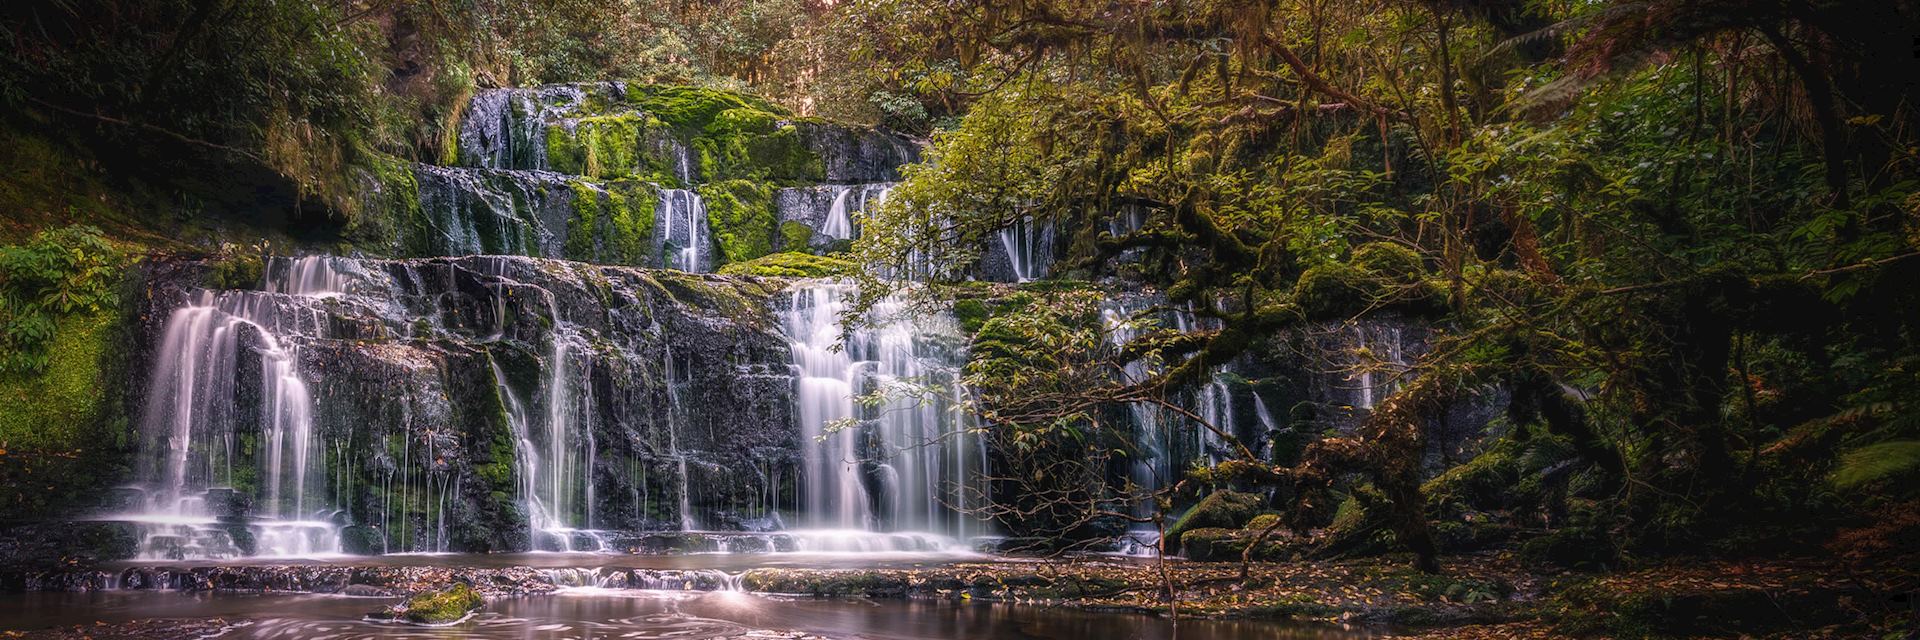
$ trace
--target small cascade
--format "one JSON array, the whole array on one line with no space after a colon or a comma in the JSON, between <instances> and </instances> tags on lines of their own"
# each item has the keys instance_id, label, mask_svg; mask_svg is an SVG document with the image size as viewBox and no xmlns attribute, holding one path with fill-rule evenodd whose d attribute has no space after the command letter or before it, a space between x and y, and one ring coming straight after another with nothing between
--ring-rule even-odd
<instances>
[{"instance_id":1,"label":"small cascade","mask_svg":"<svg viewBox=\"0 0 1920 640\"><path fill-rule=\"evenodd\" d=\"M1172 482L1189 464L1201 460L1214 464L1231 457L1224 435L1237 434L1232 388L1218 370L1204 384L1191 391L1185 402L1214 429L1187 423L1187 418L1145 403L1131 403L1127 408L1139 450L1131 456L1127 479L1142 496L1156 491ZM1200 318L1185 310L1155 311L1138 318L1148 306L1142 301L1121 299L1104 303L1102 313L1110 345L1118 349L1163 326L1182 333L1215 328L1216 321ZM1131 548L1136 553L1156 553L1159 531L1144 523L1135 523L1119 543L1123 551ZM1159 373L1166 363L1136 359L1125 364L1119 373L1126 381L1140 381ZM1143 518L1155 516L1154 501L1145 499L1135 502L1131 515Z\"/></svg>"},{"instance_id":2,"label":"small cascade","mask_svg":"<svg viewBox=\"0 0 1920 640\"><path fill-rule=\"evenodd\" d=\"M417 249L435 255L544 255L543 244L553 245L553 233L544 230L541 220L565 221L572 215L571 194L563 175L543 172L455 168L415 165L421 214L427 222L426 235L413 241Z\"/></svg>"},{"instance_id":3,"label":"small cascade","mask_svg":"<svg viewBox=\"0 0 1920 640\"><path fill-rule=\"evenodd\" d=\"M592 567L588 568L558 568L540 570L540 576L544 581L565 589L621 589L667 591L712 591L735 592L744 591L741 574L733 574L711 569L613 569Z\"/></svg>"},{"instance_id":4,"label":"small cascade","mask_svg":"<svg viewBox=\"0 0 1920 640\"><path fill-rule=\"evenodd\" d=\"M1271 412L1264 400L1257 392L1252 395L1255 416L1261 426L1261 435L1262 449L1260 453L1263 460L1273 460L1275 449L1275 436L1290 430L1290 426L1283 429Z\"/></svg>"},{"instance_id":5,"label":"small cascade","mask_svg":"<svg viewBox=\"0 0 1920 640\"><path fill-rule=\"evenodd\" d=\"M838 187L838 191L833 200L820 230L821 234L834 239L854 239L857 233L851 215L856 212L866 212L881 205L893 187L892 182Z\"/></svg>"},{"instance_id":6,"label":"small cascade","mask_svg":"<svg viewBox=\"0 0 1920 640\"><path fill-rule=\"evenodd\" d=\"M659 221L658 236L660 240L663 264L687 272L710 272L713 260L709 248L707 211L699 193L684 189L662 189L655 217Z\"/></svg>"},{"instance_id":7,"label":"small cascade","mask_svg":"<svg viewBox=\"0 0 1920 640\"><path fill-rule=\"evenodd\" d=\"M299 370L298 335L317 335L326 328L323 313L300 302L341 294L342 281L325 258L272 259L261 291L197 292L189 305L174 310L166 321L149 380L148 400L139 417L144 455L141 462L142 511L108 517L141 525L143 559L217 558L247 555L292 556L338 553L339 536L331 517L334 509L317 499L328 487L324 465L314 463L320 448L315 439L313 400Z\"/></svg>"},{"instance_id":8,"label":"small cascade","mask_svg":"<svg viewBox=\"0 0 1920 640\"><path fill-rule=\"evenodd\" d=\"M852 288L837 284L819 284L795 288L784 321L793 356L796 384L795 399L803 448L802 515L804 526L840 531L821 540L862 540L845 532L943 531L963 536L982 532L983 527L967 513L980 493L972 484L982 467L979 445L969 422L951 409L965 399L952 376L965 355L955 348L942 348L937 337L959 335L950 317L913 317L903 299L890 298L872 310L875 321L844 337L840 321ZM854 542L855 546L876 544L896 549L903 543L891 534L880 541ZM913 547L935 538L911 538Z\"/></svg>"},{"instance_id":9,"label":"small cascade","mask_svg":"<svg viewBox=\"0 0 1920 640\"><path fill-rule=\"evenodd\" d=\"M1400 327L1389 325L1385 326L1353 326L1355 361L1350 378L1355 384L1355 407L1369 410L1375 407L1379 401L1392 393L1397 386L1397 371L1405 368L1406 362Z\"/></svg>"},{"instance_id":10,"label":"small cascade","mask_svg":"<svg viewBox=\"0 0 1920 640\"><path fill-rule=\"evenodd\" d=\"M1054 229L1052 224L1039 222L1023 217L997 233L1015 282L1029 282L1047 276L1053 253Z\"/></svg>"},{"instance_id":11,"label":"small cascade","mask_svg":"<svg viewBox=\"0 0 1920 640\"><path fill-rule=\"evenodd\" d=\"M550 85L533 88L488 89L478 92L469 101L458 132L459 155L463 165L497 169L548 169L546 153L546 127L587 99L588 92L605 93L612 87L605 85Z\"/></svg>"},{"instance_id":12,"label":"small cascade","mask_svg":"<svg viewBox=\"0 0 1920 640\"><path fill-rule=\"evenodd\" d=\"M563 315L554 293L548 289L516 282L517 291L536 293L550 327L545 336L549 343L537 402L545 410L536 416L525 399L512 388L497 363L491 363L493 376L508 410L508 421L513 431L516 481L521 506L535 535L534 547L562 551L607 549L605 537L594 529L594 490L591 476L597 445L590 429L585 428L594 406L590 386L582 383L589 377L593 361L581 335ZM504 280L508 262L495 261L488 264L493 275Z\"/></svg>"},{"instance_id":13,"label":"small cascade","mask_svg":"<svg viewBox=\"0 0 1920 640\"><path fill-rule=\"evenodd\" d=\"M668 412L669 454L675 463L680 489L677 493L679 498L677 510L681 531L694 531L700 529L693 513L691 497L693 486L688 472L687 455L680 448L679 439L684 416L684 409L681 400L681 387L686 382L676 375L671 345L666 348L663 369L668 399Z\"/></svg>"}]
</instances>

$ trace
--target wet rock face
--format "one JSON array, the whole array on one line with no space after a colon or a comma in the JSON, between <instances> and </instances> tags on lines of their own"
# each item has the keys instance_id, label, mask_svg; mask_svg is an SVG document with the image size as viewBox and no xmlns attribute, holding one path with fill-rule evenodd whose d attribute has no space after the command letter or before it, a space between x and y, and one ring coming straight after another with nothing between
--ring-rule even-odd
<instances>
[{"instance_id":1,"label":"wet rock face","mask_svg":"<svg viewBox=\"0 0 1920 640\"><path fill-rule=\"evenodd\" d=\"M751 260L774 250L827 250L853 235L844 214L836 226L824 216L838 194L852 187L863 193L898 179L900 166L918 160L921 143L877 128L792 116L783 109L755 96L687 87L638 85L610 82L483 90L470 100L461 120L456 149L442 164L387 167L371 178L366 207L387 213L367 235L402 256L523 255L709 272L721 263ZM723 194L710 215L699 200ZM793 188L776 203L766 196L777 188Z\"/></svg>"},{"instance_id":2,"label":"wet rock face","mask_svg":"<svg viewBox=\"0 0 1920 640\"><path fill-rule=\"evenodd\" d=\"M413 551L508 551L551 546L528 527L537 507L554 527L642 530L680 528L684 509L701 512L705 526L723 527L791 506L798 442L792 417L787 345L767 304L780 283L521 258L472 257L418 260L323 259L344 283L339 292L310 296L227 290L213 295L243 298L270 320L257 328L294 353L298 371L312 396L314 445L306 502L330 511L342 530L342 551L365 553ZM171 267L153 283L146 316L163 318L200 296L206 264ZM232 438L249 443L260 437L261 425L237 420ZM236 403L236 414L257 415L258 399ZM234 389L257 389L251 384L243 366ZM247 354L265 349L263 341L241 341Z\"/></svg>"},{"instance_id":3,"label":"wet rock face","mask_svg":"<svg viewBox=\"0 0 1920 640\"><path fill-rule=\"evenodd\" d=\"M824 163L826 181L834 183L870 183L899 181L899 166L919 161L920 145L902 136L878 129L854 127L814 121L803 121L796 124L807 147L820 156Z\"/></svg>"},{"instance_id":4,"label":"wet rock face","mask_svg":"<svg viewBox=\"0 0 1920 640\"><path fill-rule=\"evenodd\" d=\"M407 242L412 252L422 255L529 255L560 256L567 226L574 213L574 192L563 175L541 171L476 170L417 165L414 174L418 189L419 205L424 221Z\"/></svg>"}]
</instances>

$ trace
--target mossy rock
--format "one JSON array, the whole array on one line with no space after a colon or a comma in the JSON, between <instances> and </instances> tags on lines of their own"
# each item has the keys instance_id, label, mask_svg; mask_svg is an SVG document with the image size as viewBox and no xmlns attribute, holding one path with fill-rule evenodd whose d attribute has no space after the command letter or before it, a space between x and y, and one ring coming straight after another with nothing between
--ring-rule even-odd
<instances>
[{"instance_id":1,"label":"mossy rock","mask_svg":"<svg viewBox=\"0 0 1920 640\"><path fill-rule=\"evenodd\" d=\"M1183 533L1193 530L1208 528L1238 529L1244 526L1261 508L1262 498L1255 494L1221 490L1209 495L1185 513L1167 533L1170 544L1169 553L1179 553Z\"/></svg>"},{"instance_id":2,"label":"mossy rock","mask_svg":"<svg viewBox=\"0 0 1920 640\"><path fill-rule=\"evenodd\" d=\"M403 619L416 624L437 625L451 624L462 619L485 604L484 598L469 585L462 583L440 590L413 595L404 605Z\"/></svg>"},{"instance_id":3,"label":"mossy rock","mask_svg":"<svg viewBox=\"0 0 1920 640\"><path fill-rule=\"evenodd\" d=\"M699 87L668 85L635 85L628 88L627 99L644 111L670 126L688 132L704 130L723 112L736 109L745 109L762 112L776 116L787 116L790 112L758 96Z\"/></svg>"},{"instance_id":4,"label":"mossy rock","mask_svg":"<svg viewBox=\"0 0 1920 640\"><path fill-rule=\"evenodd\" d=\"M744 262L727 264L719 269L719 273L726 275L766 276L775 277L829 277L851 273L856 268L852 262L836 257L814 255L796 252L783 252L767 255Z\"/></svg>"},{"instance_id":5,"label":"mossy rock","mask_svg":"<svg viewBox=\"0 0 1920 640\"><path fill-rule=\"evenodd\" d=\"M780 224L780 241L779 249L790 252L813 253L813 239L816 234L813 228L799 221L787 220Z\"/></svg>"},{"instance_id":6,"label":"mossy rock","mask_svg":"<svg viewBox=\"0 0 1920 640\"><path fill-rule=\"evenodd\" d=\"M737 179L718 182L701 186L699 192L705 203L714 243L718 246L721 264L749 261L772 253L777 225L777 215L773 202L773 186L764 182Z\"/></svg>"},{"instance_id":7,"label":"mossy rock","mask_svg":"<svg viewBox=\"0 0 1920 640\"><path fill-rule=\"evenodd\" d=\"M1351 264L1379 279L1398 284L1409 284L1419 282L1426 276L1422 258L1412 249L1398 243L1386 242L1375 242L1362 245L1353 250Z\"/></svg>"},{"instance_id":8,"label":"mossy rock","mask_svg":"<svg viewBox=\"0 0 1920 640\"><path fill-rule=\"evenodd\" d=\"M888 573L865 570L831 570L823 571L768 569L753 569L742 575L742 585L750 591L767 593L800 594L823 597L886 596L895 597L904 596L911 586L906 578Z\"/></svg>"},{"instance_id":9,"label":"mossy rock","mask_svg":"<svg viewBox=\"0 0 1920 640\"><path fill-rule=\"evenodd\" d=\"M1615 562L1615 547L1606 532L1592 526L1574 526L1564 528L1526 541L1520 546L1519 558L1533 564L1592 570L1604 569Z\"/></svg>"},{"instance_id":10,"label":"mossy rock","mask_svg":"<svg viewBox=\"0 0 1920 640\"><path fill-rule=\"evenodd\" d=\"M650 184L632 180L601 184L580 180L573 180L568 183L572 193L573 218L567 225L563 256L568 259L599 264L617 264L639 266L653 266L652 243L655 221L656 188Z\"/></svg>"},{"instance_id":11,"label":"mossy rock","mask_svg":"<svg viewBox=\"0 0 1920 640\"><path fill-rule=\"evenodd\" d=\"M1371 298L1370 284L1364 271L1347 264L1331 263L1312 267L1301 273L1293 289L1293 299L1300 312L1310 318L1321 318L1344 317L1366 308Z\"/></svg>"}]
</instances>

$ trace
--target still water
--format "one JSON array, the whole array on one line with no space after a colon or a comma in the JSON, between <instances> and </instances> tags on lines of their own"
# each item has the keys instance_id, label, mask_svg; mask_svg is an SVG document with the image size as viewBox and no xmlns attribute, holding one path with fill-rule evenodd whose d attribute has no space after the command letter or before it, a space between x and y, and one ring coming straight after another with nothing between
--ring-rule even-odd
<instances>
[{"instance_id":1,"label":"still water","mask_svg":"<svg viewBox=\"0 0 1920 640\"><path fill-rule=\"evenodd\" d=\"M685 592L575 588L548 595L495 599L469 620L448 627L418 627L363 621L362 616L399 598L363 598L329 595L124 591L12 594L0 599L0 630L22 631L165 618L225 621L220 638L336 639L359 638L606 639L668 639L735 638L761 630L796 631L834 639L861 640L1009 639L1018 640L1154 640L1172 638L1199 640L1338 640L1372 637L1369 633L1326 626L1272 622L1199 620L1174 623L1148 615L1091 612L1068 608L1005 604L793 598L734 592ZM146 638L172 637L160 630Z\"/></svg>"}]
</instances>

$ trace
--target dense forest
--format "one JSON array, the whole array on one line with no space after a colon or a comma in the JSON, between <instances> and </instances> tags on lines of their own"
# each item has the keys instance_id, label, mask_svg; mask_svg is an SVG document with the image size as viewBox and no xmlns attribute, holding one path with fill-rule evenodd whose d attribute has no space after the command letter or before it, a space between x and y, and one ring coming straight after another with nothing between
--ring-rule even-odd
<instances>
[{"instance_id":1,"label":"dense forest","mask_svg":"<svg viewBox=\"0 0 1920 640\"><path fill-rule=\"evenodd\" d=\"M1231 1L945 0L24 0L0 14L0 479L0 588L57 591L96 564L149 559L154 534L71 533L47 523L98 520L110 492L176 455L176 490L219 459L176 408L177 436L150 433L171 394L209 416L200 386L162 387L179 308L217 307L267 336L223 371L269 390L235 403L224 474L197 489L254 494L252 508L199 517L244 529L247 516L322 521L344 554L527 552L553 532L574 552L580 531L759 532L806 528L945 532L982 557L910 577L887 565L746 572L746 591L880 597L947 595L1149 612L1167 619L1232 617L1345 623L1349 631L1452 637L1912 637L1920 622L1920 103L1920 5L1908 0L1285 0ZM273 367L315 425L283 473L279 430L290 412ZM1293 635L1198 626L1196 637L1365 637ZM234 291L261 293L278 316L224 303ZM901 313L943 319L939 331L890 324ZM346 260L315 281L303 256ZM382 400L374 389L400 387L427 400ZM234 459L273 460L234 481Z\"/></svg>"}]
</instances>

